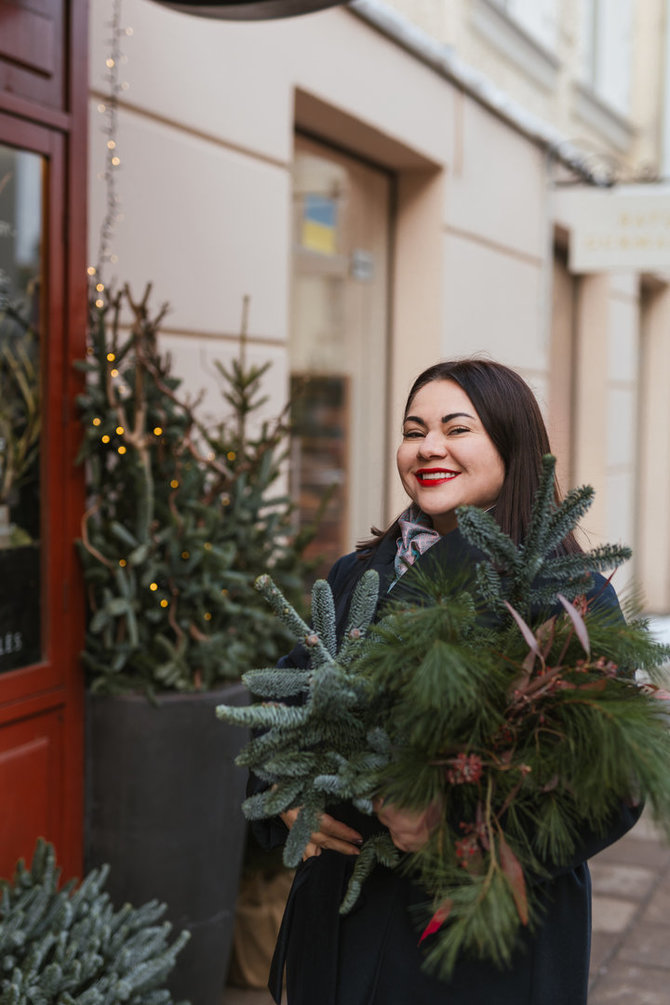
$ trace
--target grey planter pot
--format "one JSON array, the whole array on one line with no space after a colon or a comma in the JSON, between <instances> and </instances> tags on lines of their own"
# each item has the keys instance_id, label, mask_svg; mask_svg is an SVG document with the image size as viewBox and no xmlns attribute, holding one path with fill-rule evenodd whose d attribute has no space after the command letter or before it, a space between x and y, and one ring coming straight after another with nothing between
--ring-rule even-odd
<instances>
[{"instance_id":1,"label":"grey planter pot","mask_svg":"<svg viewBox=\"0 0 670 1005\"><path fill-rule=\"evenodd\" d=\"M245 838L245 823L240 809L247 774L233 765L234 758L248 737L244 730L221 723L215 715L216 704L245 705L249 695L242 684L233 684L216 691L197 694L168 694L159 696L154 706L141 696L87 696L86 869L108 861L112 869L106 886L116 907L129 900L137 906L155 898L165 902L175 930L190 929L191 939L180 955L169 985L175 1000L187 999L194 1005L219 1005L227 972L232 938L235 906Z\"/></svg>"}]
</instances>

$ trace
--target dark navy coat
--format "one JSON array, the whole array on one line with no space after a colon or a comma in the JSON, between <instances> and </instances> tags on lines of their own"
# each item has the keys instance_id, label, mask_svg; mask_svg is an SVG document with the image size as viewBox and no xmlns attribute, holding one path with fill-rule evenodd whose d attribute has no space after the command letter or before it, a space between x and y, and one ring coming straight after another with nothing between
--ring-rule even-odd
<instances>
[{"instance_id":1,"label":"dark navy coat","mask_svg":"<svg viewBox=\"0 0 670 1005\"><path fill-rule=\"evenodd\" d=\"M591 887L586 859L622 836L636 821L641 810L623 806L606 836L583 833L579 855L573 866L558 870L540 886L544 909L543 920L532 936L525 931L511 968L503 971L486 962L462 961L447 984L421 970L422 956L410 910L413 904L426 903L426 894L408 878L379 865L365 883L357 905L347 917L337 914L354 862L349 856L326 850L302 863L297 870L276 948L270 980L274 1001L280 1002L282 974L286 972L288 1005L586 1005L591 923ZM384 596L392 578L395 541L386 537L367 560L354 553L337 561L328 578L335 597L339 632L344 630L349 603L357 581L368 567L380 573L380 596ZM422 566L432 562L471 567L480 556L456 531L443 537L418 560ZM332 813L365 836L381 827L376 819L362 816L350 806L333 807ZM287 832L281 820L253 826L258 838L268 847L284 841ZM619 609L614 590L596 573L590 595L597 597L596 603ZM305 665L304 651L296 649L282 662L286 665ZM402 593L403 579L393 589L393 597Z\"/></svg>"}]
</instances>

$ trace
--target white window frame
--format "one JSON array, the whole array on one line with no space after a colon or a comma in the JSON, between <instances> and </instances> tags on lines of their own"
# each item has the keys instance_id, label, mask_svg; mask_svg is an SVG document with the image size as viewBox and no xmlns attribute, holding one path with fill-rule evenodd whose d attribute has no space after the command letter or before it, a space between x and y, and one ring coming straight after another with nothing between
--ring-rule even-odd
<instances>
[{"instance_id":1,"label":"white window frame","mask_svg":"<svg viewBox=\"0 0 670 1005\"><path fill-rule=\"evenodd\" d=\"M471 22L475 30L493 47L512 62L537 84L550 93L555 89L558 81L558 72L561 64L556 52L549 48L530 31L514 13L511 5L516 0L473 0L471 11Z\"/></svg>"},{"instance_id":2,"label":"white window frame","mask_svg":"<svg viewBox=\"0 0 670 1005\"><path fill-rule=\"evenodd\" d=\"M590 90L601 103L626 120L630 114L632 75L634 0L587 0L580 0L580 34L581 50L580 83L583 91ZM618 35L622 37L627 48L625 59L610 43ZM613 89L611 83L614 79L619 85L619 89Z\"/></svg>"}]
</instances>

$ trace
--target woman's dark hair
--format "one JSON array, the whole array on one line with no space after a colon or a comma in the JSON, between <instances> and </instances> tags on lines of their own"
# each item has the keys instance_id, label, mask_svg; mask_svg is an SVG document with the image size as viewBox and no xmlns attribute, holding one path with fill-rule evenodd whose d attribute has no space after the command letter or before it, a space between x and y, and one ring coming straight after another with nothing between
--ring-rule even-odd
<instances>
[{"instance_id":1,"label":"woman's dark hair","mask_svg":"<svg viewBox=\"0 0 670 1005\"><path fill-rule=\"evenodd\" d=\"M538 404L530 388L517 372L502 364L484 359L467 358L459 360L440 362L423 371L416 379L410 391L404 412L406 416L416 395L424 386L435 381L449 380L460 386L470 399L504 464L505 476L494 510L494 515L502 530L518 544L524 539L529 523L534 496L539 484L542 456L550 452L548 434ZM568 553L582 550L571 533L565 540L561 551ZM555 500L560 501L560 491L555 483Z\"/></svg>"}]
</instances>

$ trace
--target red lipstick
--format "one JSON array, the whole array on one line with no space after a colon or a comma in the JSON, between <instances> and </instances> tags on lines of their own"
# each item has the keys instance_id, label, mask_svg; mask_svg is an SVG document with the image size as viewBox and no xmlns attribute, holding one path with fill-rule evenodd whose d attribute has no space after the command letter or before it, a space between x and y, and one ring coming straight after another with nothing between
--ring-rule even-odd
<instances>
[{"instance_id":1,"label":"red lipstick","mask_svg":"<svg viewBox=\"0 0 670 1005\"><path fill-rule=\"evenodd\" d=\"M415 472L415 477L422 487L432 487L442 485L458 476L459 472L451 471L449 469L433 468L428 469L420 469Z\"/></svg>"}]
</instances>

